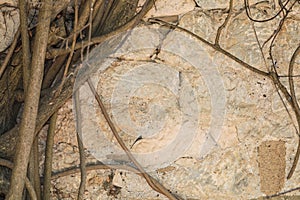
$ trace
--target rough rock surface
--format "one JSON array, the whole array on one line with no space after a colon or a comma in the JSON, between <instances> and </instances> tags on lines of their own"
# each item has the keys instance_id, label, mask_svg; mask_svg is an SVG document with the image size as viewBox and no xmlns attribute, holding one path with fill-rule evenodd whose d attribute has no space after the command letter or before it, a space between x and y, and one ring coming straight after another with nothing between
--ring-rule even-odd
<instances>
[{"instance_id":1,"label":"rough rock surface","mask_svg":"<svg viewBox=\"0 0 300 200\"><path fill-rule=\"evenodd\" d=\"M270 80L248 70L194 38L189 38L201 46L204 53L199 54L187 44L172 40L171 33L162 31L153 36L151 31L139 36L145 38L142 43L132 43L136 46L151 45L161 45L162 51L155 55L155 48L133 53L114 62L100 74L94 82L110 114L114 118L124 142L136 153L153 153L168 145L184 123L180 124L185 117L180 109L186 104L180 104L182 99L187 100L188 96L181 96L179 90L193 89L195 98L189 105L196 102L198 107L197 114L198 120L194 138L190 143L187 151L171 162L162 163L161 168L148 172L169 189L187 199L252 199L298 187L300 180L300 165L296 170L294 176L289 180L285 179L292 165L298 139L294 129L295 120L290 118L283 105L274 86ZM265 42L273 33L279 22L279 17L267 23L251 23L247 17L242 3L234 2L234 13L220 36L220 46L244 61L266 72L271 65L268 55L268 48L263 49L266 60L262 57L255 33L260 43ZM157 9L150 12L147 17L166 15L181 15L179 25L202 37L213 44L218 28L224 21L228 13L228 1L208 1L196 0L197 8L194 1L165 1L156 2ZM141 177L125 170L92 170L88 172L85 199L167 199L152 190ZM74 118L74 107L71 99L59 112L55 141L53 167L54 171L79 164L79 159ZM142 69L141 62L150 57L156 61L157 66L164 70L167 65L171 70L160 71L160 75L172 83L169 88L161 84L161 79L155 79L156 83L148 83L139 88L132 88L129 94L127 110L118 109L115 113L122 115L127 112L132 124L128 124L114 116L116 102L112 101L118 84L124 84L122 92L134 82L133 73L136 68ZM286 75L289 61L293 52L300 42L299 29L300 25L299 16L300 5L298 3L283 27L273 49L279 75ZM52 199L76 199L80 178L78 173L53 180ZM217 91L210 91L214 87L207 77L206 71L202 71L177 55L162 50L167 46L179 42L179 48L188 53L206 69L211 69L205 65L211 64L216 67L217 76L223 85ZM97 118L85 119L83 128L93 131L93 126L99 126L111 144L116 144L94 101L83 103L94 111L85 110L86 113L94 113ZM208 134L214 118L219 119L217 113L213 114L215 107L213 94L218 96L224 94L225 109L219 134ZM264 1L254 1L252 8L252 16L266 18L275 14L280 7ZM130 132L138 130L145 132L143 125L156 132L137 140L140 135ZM88 162L95 162L94 153L87 146ZM87 144L94 146L98 138L87 138ZM295 67L295 74L299 73L299 58ZM299 87L300 82L295 78L296 92ZM287 78L282 76L281 80L288 86ZM99 141L99 146L106 145L108 141ZM121 161L126 163L126 157L121 156ZM300 195L297 191L289 195ZM270 176L276 170L276 176ZM183 5L183 10L178 8ZM152 25L152 29L158 26ZM137 75L143 77L143 73Z\"/></svg>"},{"instance_id":2,"label":"rough rock surface","mask_svg":"<svg viewBox=\"0 0 300 200\"><path fill-rule=\"evenodd\" d=\"M246 199L257 198L266 194L271 194L298 186L299 178L299 167L291 180L284 180L291 165L297 143L297 137L292 122L282 104L271 81L251 72L219 53L206 46L201 44L216 66L223 83L226 99L226 113L220 135L216 139L217 145L212 147L205 156L201 156L199 146L203 145L205 134L210 125L210 114L212 110L210 91L201 72L176 57L164 52L159 53L159 58L177 71L181 71L182 75L196 91L197 101L201 110L199 114L200 127L189 149L179 158L168 165L150 173L172 191L179 194L187 199ZM152 191L142 178L123 170L101 170L89 172L86 199L164 199L162 196ZM242 60L265 71L270 63L266 66L259 49L252 24L246 17L245 12L240 5L236 5L234 14L228 25L223 31L220 38L220 45ZM222 24L227 15L228 1L209 2L205 1L196 1L199 7L187 13L181 17L179 25L197 34L210 42L214 42L218 27ZM152 117L146 114L151 111L151 103L163 105L173 110L168 119L164 118L167 127L171 127L176 130L177 113L175 104L163 102L163 98L172 99L173 94L157 86L149 85L135 91L136 96L129 100L129 112L132 120L142 126L147 124ZM57 129L54 168L59 169L72 165L78 164L78 159L75 136L75 129L72 114L72 106L70 101L61 109L59 124ZM115 62L99 76L98 91L104 99L105 104L110 112L114 109L110 103L117 83L130 80L125 74L139 66L139 62L125 61ZM295 17L287 21L284 27L285 31L278 36L278 44L274 49L280 72L286 73L286 65L300 40L297 30L300 21ZM53 198L74 198L79 179L78 174L70 177L54 180ZM145 138L138 141L133 145L133 151L144 151L152 152L155 146L166 145L166 137L157 134L152 140ZM280 20L276 20L263 24L255 24L256 34L262 43L273 33L273 29ZM253 16L262 16L261 10L266 9L265 17L273 15L276 11L271 6L264 3L257 3L253 10ZM157 16L179 14L167 9L171 3L158 1L157 5ZM138 135L129 135L125 133L132 127L124 127L121 122L120 127L122 137L128 146L133 144ZM264 145L277 143L281 145L277 153L269 149L271 156L266 155L269 150L263 150ZM268 183L270 174L280 166L283 166L278 176L272 177L272 183L279 182L279 187ZM108 128L102 118L99 124L110 139ZM282 159L276 163L276 159L268 159L274 155L281 155ZM140 55L134 54L134 59L151 53L143 51ZM158 92L163 95L156 99L149 94ZM92 122L85 122L88 126L92 126ZM173 79L174 84L178 84L177 80ZM199 56L199 62L204 59ZM172 129L166 129L171 134ZM284 56L278 52L284 52ZM160 13L160 9L165 11ZM291 15L296 16L296 12Z\"/></svg>"},{"instance_id":3,"label":"rough rock surface","mask_svg":"<svg viewBox=\"0 0 300 200\"><path fill-rule=\"evenodd\" d=\"M1 15L0 16L0 53L4 50L10 45L19 26L19 15L17 7L16 9L17 1L8 0L10 1L0 1L0 5L2 4L9 5L9 7L5 6L0 8Z\"/></svg>"}]
</instances>

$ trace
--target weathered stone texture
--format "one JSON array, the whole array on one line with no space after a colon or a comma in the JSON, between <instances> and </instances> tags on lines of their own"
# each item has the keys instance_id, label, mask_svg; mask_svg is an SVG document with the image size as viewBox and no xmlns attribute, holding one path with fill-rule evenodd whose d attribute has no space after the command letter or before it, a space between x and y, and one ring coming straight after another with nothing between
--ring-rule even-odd
<instances>
[{"instance_id":1,"label":"weathered stone texture","mask_svg":"<svg viewBox=\"0 0 300 200\"><path fill-rule=\"evenodd\" d=\"M197 40L193 39L194 43L199 43L205 50L207 57L196 58L205 65L204 61L208 58L212 60L222 80L226 103L226 112L220 136L216 138L217 145L212 145L207 154L200 155L200 148L206 140L211 121L212 103L212 97L203 73L176 55L161 51L158 56L164 64L181 73L177 78L169 79L176 85L180 84L179 77L188 81L191 86L195 91L196 101L199 106L199 122L196 136L188 151L184 152L181 157L158 170L150 173L169 189L187 199L246 199L257 198L264 195L297 187L300 181L300 167L298 166L292 179L281 182L291 167L296 149L298 137L294 128L295 121L291 120L278 96L277 92L271 81L244 68L240 65ZM223 31L220 38L220 46L244 61L262 70L267 71L271 65L268 53L269 41L263 51L265 58L263 58L255 35L255 31L261 46L272 35L279 22L279 17L267 23L252 23L247 17L242 3L235 1L233 14L229 21L228 25ZM153 117L152 103L167 106L168 116L157 115L158 119L165 120L169 135L156 135L150 139L142 139L133 144L138 135L130 135L121 130L121 135L128 146L133 145L132 151L152 151L167 144L167 139L172 138L171 130L177 130L177 123L180 119L178 109L172 90L162 89L160 85L150 84L133 92L141 96L130 98L129 114L134 122L141 126L147 124ZM198 6L192 10L191 5L195 6L191 0L177 2L169 1L157 1L158 10L153 9L148 16L174 15L179 14L178 5L185 5L179 25L195 33L213 44L219 26L223 23L228 13L229 1L196 1ZM143 179L130 172L122 171L99 170L89 172L87 184L86 199L165 199L150 188ZM78 164L78 149L76 145L76 134L73 115L73 107L71 101L60 109L55 141L55 153L53 166L55 170ZM278 72L282 75L287 75L288 64L292 53L299 44L300 39L299 32L299 5L296 5L289 18L284 24L275 42L274 51ZM111 101L114 90L119 81L127 81L129 87L131 79L123 75L138 67L141 61L134 62L130 60L114 62L109 68L103 71L97 84L97 89L109 111L113 116ZM54 180L53 193L53 199L75 199L79 180L78 174ZM278 6L271 3L256 1L251 8L252 17L261 19L273 16L278 10ZM280 168L279 187L269 189L272 185L264 172L267 168L264 164L269 152L272 163ZM156 49L150 49L130 54L127 58L148 58ZM271 149L262 152L262 145L270 141L280 142L280 151L276 152ZM107 137L114 141L103 118L96 123L102 127ZM145 39L143 43L159 44L159 40L154 37L151 41ZM170 35L161 33L163 40L173 42ZM93 127L95 123L93 119L85 123L85 127ZM299 74L299 58L295 67L295 74ZM188 45L177 47L191 52L195 49L187 49ZM118 129L133 130L132 126L125 127L119 126ZM159 99L149 95L155 92L159 93ZM299 82L295 77L296 93L299 88ZM112 172L117 174L113 180L109 178ZM288 86L286 77L280 79ZM97 103L84 102L92 107ZM165 75L168 71L162 71L161 76ZM280 157L280 161L276 162L276 156ZM120 187L118 191L113 185ZM117 190L114 196L112 190ZM180 87L174 86L174 90ZM91 155L89 161L93 160Z\"/></svg>"}]
</instances>

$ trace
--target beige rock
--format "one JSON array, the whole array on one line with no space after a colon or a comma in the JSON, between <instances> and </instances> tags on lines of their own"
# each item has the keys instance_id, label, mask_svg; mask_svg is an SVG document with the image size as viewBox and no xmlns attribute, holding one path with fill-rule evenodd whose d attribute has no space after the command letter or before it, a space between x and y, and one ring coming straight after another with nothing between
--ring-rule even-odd
<instances>
[{"instance_id":1,"label":"beige rock","mask_svg":"<svg viewBox=\"0 0 300 200\"><path fill-rule=\"evenodd\" d=\"M185 13L194 9L195 5L194 1L192 0L183 0L185 1L179 0L175 0L171 2L167 0L159 0L155 1L155 7L154 7L149 11L145 17L146 18L155 17L166 16L177 15L181 15Z\"/></svg>"},{"instance_id":2,"label":"beige rock","mask_svg":"<svg viewBox=\"0 0 300 200\"><path fill-rule=\"evenodd\" d=\"M17 5L17 1L15 0L0 0L0 5L7 4L12 6L16 6Z\"/></svg>"},{"instance_id":3,"label":"beige rock","mask_svg":"<svg viewBox=\"0 0 300 200\"><path fill-rule=\"evenodd\" d=\"M196 4L200 7L207 10L212 9L218 9L222 8L220 9L227 8L229 5L229 0L213 0L209 1L203 0L195 0Z\"/></svg>"},{"instance_id":4,"label":"beige rock","mask_svg":"<svg viewBox=\"0 0 300 200\"><path fill-rule=\"evenodd\" d=\"M12 7L5 7L5 6L0 8L1 15L0 16L0 52L4 50L10 45L14 38L14 36L17 30L18 30L19 22L19 14L17 9ZM8 2L3 2L8 4L14 6L14 1L10 1ZM1 6L1 2L0 4Z\"/></svg>"},{"instance_id":5,"label":"beige rock","mask_svg":"<svg viewBox=\"0 0 300 200\"><path fill-rule=\"evenodd\" d=\"M201 147L205 142L212 119L211 94L201 72L177 56L164 52L160 52L156 64L164 62L176 71L181 71L183 76L195 90L200 111L198 127L190 148L177 159L164 168L152 171L151 175L161 182L169 189L187 199L249 199L261 197L267 189L259 187L265 170L270 166L262 164L267 155L258 155L257 150L261 143L268 140L277 141L284 141L287 155L283 156L282 149L277 153L271 153L276 168L275 157L279 155L282 162L278 162L285 173L291 168L294 157L298 139L294 126L295 122L289 116L285 110L271 81L246 69L240 65L195 39L195 43L199 43L207 52L208 57L212 59L223 82L226 96L226 113L221 133L216 140L217 144L203 157L199 156ZM133 145L138 135L129 133L136 128L124 119L118 121L114 118L125 144L137 152L149 152L157 150L167 144L174 136L180 119L177 112L178 106L173 101L175 96L173 92L149 85L135 89L137 96L128 99L129 109L120 114L128 113L135 125L144 126L151 117L151 103L166 106L169 118L165 118L162 114L156 118L162 120L167 119L165 132L138 141ZM242 8L242 3L235 3L235 11L227 26L223 31L220 38L220 46L247 63L266 71L269 64L268 59L266 67L253 32L255 27L260 42L264 42L272 33L277 24L279 19L263 24L254 23L254 28ZM180 22L181 26L201 36L209 41L214 42L217 29L223 22L227 14L224 8L228 7L228 1L204 1L198 0L199 8L183 15ZM56 142L54 165L55 169L67 167L70 162L77 161L78 152L76 147L75 132L71 109L73 105L69 101L60 111ZM134 83L133 79L123 76L129 72L133 72L138 66L140 62L135 63L131 60L122 62L116 62L109 68L99 75L101 79L97 82L98 90L110 114L118 107L111 105L111 98L118 82L124 81L124 88L128 87ZM299 43L299 21L297 17L290 17L283 26L283 31L279 34L274 51L279 64L278 70L283 74L287 73L287 66L292 53ZM122 171L122 175L116 171L114 184L122 188L116 199L165 199L155 192L146 184L144 179L130 172ZM111 175L111 170L92 172L89 177L87 187L87 196L91 199L111 199L102 184ZM58 197L73 198L78 185L73 184L80 179L76 177L56 180L55 184L56 190L64 193L52 195ZM103 133L110 143L117 144L102 116L95 120L86 120L85 125L89 131L93 131L93 126L97 125L102 127ZM276 12L270 4L254 2L258 4L252 5L253 17L268 17ZM297 167L293 178L284 182L280 182L280 187L275 188L276 192L291 189L299 186L300 168ZM172 15L178 11L168 8L174 6L171 1L156 1L159 12L151 15ZM153 53L153 49L147 49L142 52L129 54L126 58L147 58ZM171 38L166 37L167 44L179 42L178 49L188 52L195 52L192 48ZM159 40L156 36L148 40L144 39L142 43L131 42L136 45L159 45ZM166 70L158 75L163 77L178 88L178 79L167 79ZM198 55L195 59L204 66L206 57ZM83 99L85 103L93 108L93 102ZM263 184L268 185L271 179L264 179ZM299 89L299 81L295 78L296 89ZM290 16L297 16L297 8ZM286 86L288 80L281 77ZM154 91L158 91L157 98L153 95ZM86 111L87 116L95 111ZM92 137L87 140L97 140L98 138ZM144 36L149 33L145 31L140 37ZM92 145L102 145L101 141ZM300 73L299 69L295 69L295 73ZM297 190L292 194L300 194ZM70 161L64 157L69 156ZM298 68L299 62L295 64ZM96 112L100 117L100 112Z\"/></svg>"}]
</instances>

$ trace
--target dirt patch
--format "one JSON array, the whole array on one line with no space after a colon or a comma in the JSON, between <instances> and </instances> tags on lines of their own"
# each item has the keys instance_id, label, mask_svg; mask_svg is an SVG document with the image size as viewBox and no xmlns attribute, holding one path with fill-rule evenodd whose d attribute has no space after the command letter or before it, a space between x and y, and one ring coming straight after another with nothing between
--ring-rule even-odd
<instances>
[{"instance_id":1,"label":"dirt patch","mask_svg":"<svg viewBox=\"0 0 300 200\"><path fill-rule=\"evenodd\" d=\"M286 152L285 141L264 141L258 148L258 158L259 166L260 182L260 186L261 192L265 193L266 195L270 195L274 194L278 192L283 188L285 179L285 171L286 165L285 160Z\"/></svg>"}]
</instances>

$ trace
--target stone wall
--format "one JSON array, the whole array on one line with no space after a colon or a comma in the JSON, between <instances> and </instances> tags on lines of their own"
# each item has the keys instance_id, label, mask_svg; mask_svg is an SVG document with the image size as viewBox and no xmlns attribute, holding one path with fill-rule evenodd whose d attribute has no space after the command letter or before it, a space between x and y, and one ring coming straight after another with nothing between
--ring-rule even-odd
<instances>
[{"instance_id":1,"label":"stone wall","mask_svg":"<svg viewBox=\"0 0 300 200\"><path fill-rule=\"evenodd\" d=\"M274 85L271 80L253 72L197 39L179 30L169 32L158 25L139 25L141 33L133 32L122 52L129 52L133 49L138 50L111 62L98 63L98 52L92 52L89 63L100 69L93 77L93 81L120 133L124 141L136 155L149 154L160 153L161 162L154 162L153 166L147 166L148 159L144 163L149 173L169 189L185 199L253 199L299 187L300 166L298 166L292 178L287 180L287 175L292 166L297 146L298 137L295 130L296 123L291 108L287 105L290 115L286 110ZM220 46L241 60L259 69L267 72L272 65L269 54L269 39L280 22L282 15L264 23L254 23L249 20L246 14L243 1L234 1L232 15L220 36ZM209 42L214 43L218 29L223 23L228 13L229 1L221 0L208 1L202 0L157 0L156 5L145 18L178 15L178 25L202 37ZM100 170L89 170L87 180L86 199L165 199L162 195L155 192L147 185L146 181L134 173L124 170ZM120 151L114 150L111 146L118 147L95 101L83 95L80 103L86 109L81 112L86 114L82 120L83 128L82 135L88 157L88 162L102 161L108 164L129 163L123 154L119 160L113 156L120 156ZM74 103L71 99L59 111L54 150L53 170L56 171L79 164L79 160L74 115ZM273 50L277 72L282 75L280 79L288 89L288 67L292 54L299 45L300 6L297 2L277 37ZM80 180L79 174L74 174L53 179L52 199L76 199ZM275 1L250 1L251 15L257 19L264 19L274 16L281 8ZM175 141L182 127L188 126L184 119L197 119L187 130L186 135L181 135L176 147L166 152L162 150ZM41 135L41 153L43 150L46 128ZM298 57L293 74L298 74L300 62ZM107 157L106 151L114 151L111 157ZM300 82L295 78L296 93ZM299 195L298 190L287 195ZM190 140L185 140L188 134L192 134ZM152 81L143 83L143 78ZM105 140L95 133L104 135ZM266 42L264 49L259 48ZM169 155L178 155L175 159ZM154 52L159 47L161 52ZM144 84L135 84L139 81Z\"/></svg>"}]
</instances>

